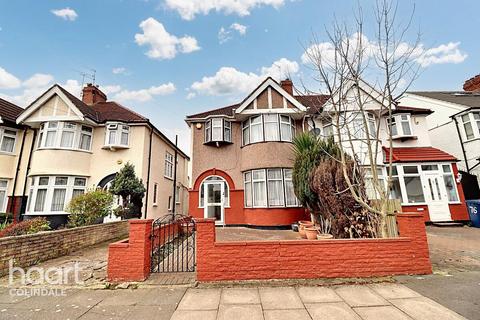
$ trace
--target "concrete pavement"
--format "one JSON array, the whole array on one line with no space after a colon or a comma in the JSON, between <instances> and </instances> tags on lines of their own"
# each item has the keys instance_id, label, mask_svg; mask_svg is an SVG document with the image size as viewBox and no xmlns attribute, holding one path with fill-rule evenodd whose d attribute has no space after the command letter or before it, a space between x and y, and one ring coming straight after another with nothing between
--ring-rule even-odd
<instances>
[{"instance_id":1,"label":"concrete pavement","mask_svg":"<svg viewBox=\"0 0 480 320\"><path fill-rule=\"evenodd\" d=\"M402 285L390 283L365 285L350 285L330 287L247 287L219 288L164 288L112 290L92 290L88 289L67 291L64 297L11 297L7 288L0 289L0 319L93 319L97 320L110 319L162 319L183 320L191 319L220 320L228 319L243 320L282 320L353 319L357 320L388 319L416 319L420 320L465 319L454 312Z\"/></svg>"}]
</instances>

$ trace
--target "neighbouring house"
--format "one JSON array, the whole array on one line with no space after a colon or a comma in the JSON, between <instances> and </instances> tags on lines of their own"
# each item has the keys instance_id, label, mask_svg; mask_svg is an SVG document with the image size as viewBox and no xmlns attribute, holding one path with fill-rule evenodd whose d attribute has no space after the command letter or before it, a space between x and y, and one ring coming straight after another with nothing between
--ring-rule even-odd
<instances>
[{"instance_id":1,"label":"neighbouring house","mask_svg":"<svg viewBox=\"0 0 480 320\"><path fill-rule=\"evenodd\" d=\"M16 118L25 110L14 104L0 98L0 213L10 212L15 214L14 218L18 220L20 212L25 211L26 201L25 192L27 183L26 174L26 170L31 149L32 141L32 135L27 133L28 127L16 123Z\"/></svg>"},{"instance_id":2,"label":"neighbouring house","mask_svg":"<svg viewBox=\"0 0 480 320\"><path fill-rule=\"evenodd\" d=\"M432 109L435 112L427 117L428 128L433 146L437 147L450 153L460 160L458 164L459 169L463 177L461 177L466 199L480 199L480 193L479 184L480 180L480 74L464 82L463 91L414 91L408 92L400 99L401 103L419 107Z\"/></svg>"},{"instance_id":3,"label":"neighbouring house","mask_svg":"<svg viewBox=\"0 0 480 320\"><path fill-rule=\"evenodd\" d=\"M176 213L188 213L188 165L189 157L177 147L146 118L114 101L108 101L106 95L95 85L89 84L83 87L82 101L57 84L40 96L12 121L18 126L28 127L27 140L33 141L31 156L23 169L29 178L22 191L21 197L28 197L24 217L46 216L54 226L64 224L67 219L66 205L75 196L95 187L108 188L119 170L128 162L134 164L136 173L142 180L147 190L143 200L142 217L155 218L167 214L175 205ZM173 199L174 159L177 153L177 170L176 199Z\"/></svg>"},{"instance_id":4,"label":"neighbouring house","mask_svg":"<svg viewBox=\"0 0 480 320\"><path fill-rule=\"evenodd\" d=\"M217 224L228 225L270 226L284 226L309 217L296 199L291 178L293 161L292 142L295 133L308 130L325 137L333 135L335 130L331 122L325 122L327 112L330 120L335 117L328 109L330 96L324 95L294 95L292 82L288 79L279 83L268 77L240 103L188 116L185 120L190 127L192 138L192 184L189 201L190 213L195 217L216 217ZM403 211L417 211L423 214L426 221L468 220L462 187L457 178L456 157L432 146L426 125L426 117L433 112L429 109L399 106L394 109L392 120L393 139L394 185L391 191L393 198L401 199ZM373 100L368 113L369 125L380 123L380 145L377 161L379 176L386 176L386 160L388 156L387 129L387 116L380 113L379 99ZM372 95L371 88L366 84L365 93ZM352 105L351 115L359 111ZM351 125L359 125L354 120ZM357 156L362 159L361 151Z\"/></svg>"}]
</instances>

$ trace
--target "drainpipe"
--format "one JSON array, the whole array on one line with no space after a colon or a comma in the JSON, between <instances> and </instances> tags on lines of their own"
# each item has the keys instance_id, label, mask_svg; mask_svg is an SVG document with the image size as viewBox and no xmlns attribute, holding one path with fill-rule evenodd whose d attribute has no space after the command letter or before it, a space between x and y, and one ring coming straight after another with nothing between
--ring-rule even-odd
<instances>
[{"instance_id":1,"label":"drainpipe","mask_svg":"<svg viewBox=\"0 0 480 320\"><path fill-rule=\"evenodd\" d=\"M177 150L178 142L178 135L176 135L175 138L175 147L174 166L174 170L173 189L172 208L172 213L174 218L175 218L176 206L176 192L177 172L177 162L178 154Z\"/></svg>"},{"instance_id":2,"label":"drainpipe","mask_svg":"<svg viewBox=\"0 0 480 320\"><path fill-rule=\"evenodd\" d=\"M15 196L16 187L19 173L23 154L23 150L27 133L27 129L25 129L22 139L22 143L21 143L19 156L16 168L15 177L14 176L12 195L11 197L12 201L12 206L11 208L12 214L14 218L14 222L18 222L19 218L19 214L17 217L15 214L15 209L16 205Z\"/></svg>"},{"instance_id":3,"label":"drainpipe","mask_svg":"<svg viewBox=\"0 0 480 320\"><path fill-rule=\"evenodd\" d=\"M31 144L29 156L27 166L27 171L26 169L24 184L22 194L22 198L26 197L25 196L26 189L28 177L31 167L31 160L36 139L37 134L37 130L33 129L32 128L33 132L32 142Z\"/></svg>"},{"instance_id":4,"label":"drainpipe","mask_svg":"<svg viewBox=\"0 0 480 320\"><path fill-rule=\"evenodd\" d=\"M456 128L457 132L460 142L463 155L466 167L467 173L471 173L470 172L469 166L464 145L461 134L459 128L457 119L454 117L452 117L452 118L455 123Z\"/></svg>"},{"instance_id":5,"label":"drainpipe","mask_svg":"<svg viewBox=\"0 0 480 320\"><path fill-rule=\"evenodd\" d=\"M150 178L151 164L152 144L153 131L153 127L151 127L149 145L148 161L147 172L147 178L146 185L147 183L146 191L145 202L144 219L148 218L147 217L148 206L149 190Z\"/></svg>"}]
</instances>

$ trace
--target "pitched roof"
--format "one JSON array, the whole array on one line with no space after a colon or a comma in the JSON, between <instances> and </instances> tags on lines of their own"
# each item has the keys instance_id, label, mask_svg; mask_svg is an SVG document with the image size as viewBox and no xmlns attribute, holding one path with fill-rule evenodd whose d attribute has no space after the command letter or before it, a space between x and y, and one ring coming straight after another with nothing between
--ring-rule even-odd
<instances>
[{"instance_id":1,"label":"pitched roof","mask_svg":"<svg viewBox=\"0 0 480 320\"><path fill-rule=\"evenodd\" d=\"M292 96L297 100L303 105L307 108L307 113L312 114L320 112L322 107L329 98L329 95L324 95L320 94L318 95L298 95ZM239 104L235 104L211 110L187 116L186 118L187 120L192 119L205 118L209 116L234 116L234 110L238 108L241 103L237 103Z\"/></svg>"},{"instance_id":2,"label":"pitched roof","mask_svg":"<svg viewBox=\"0 0 480 320\"><path fill-rule=\"evenodd\" d=\"M15 123L16 119L24 110L24 109L10 102L0 98L0 119Z\"/></svg>"},{"instance_id":3,"label":"pitched roof","mask_svg":"<svg viewBox=\"0 0 480 320\"><path fill-rule=\"evenodd\" d=\"M456 91L412 91L407 93L438 100L461 105L468 107L476 107L480 106L480 92Z\"/></svg>"},{"instance_id":4,"label":"pitched roof","mask_svg":"<svg viewBox=\"0 0 480 320\"><path fill-rule=\"evenodd\" d=\"M439 149L431 147L403 147L399 148L392 148L392 162L417 162L440 161L457 161L457 158ZM385 155L384 162L387 163L389 158L390 150L386 147L382 147Z\"/></svg>"}]
</instances>

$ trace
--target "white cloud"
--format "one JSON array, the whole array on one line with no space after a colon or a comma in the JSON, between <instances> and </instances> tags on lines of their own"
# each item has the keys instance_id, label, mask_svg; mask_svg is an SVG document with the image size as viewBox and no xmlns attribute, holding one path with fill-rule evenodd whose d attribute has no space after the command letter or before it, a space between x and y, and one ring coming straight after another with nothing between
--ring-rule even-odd
<instances>
[{"instance_id":1,"label":"white cloud","mask_svg":"<svg viewBox=\"0 0 480 320\"><path fill-rule=\"evenodd\" d=\"M179 38L167 32L162 23L161 23L151 17L140 23L140 27L143 31L143 33L139 33L135 35L135 42L141 46L146 45L150 47L146 54L149 57L155 59L173 59L179 52L184 53L188 53L196 51L200 49L196 39L190 36L186 36Z\"/></svg>"},{"instance_id":2,"label":"white cloud","mask_svg":"<svg viewBox=\"0 0 480 320\"><path fill-rule=\"evenodd\" d=\"M271 6L275 8L278 8L284 4L285 0L166 0L165 4L167 8L178 12L183 19L188 20L194 19L196 15L200 14L207 15L210 11L221 12L228 14L236 14L240 16L244 16L249 15L251 10L256 7L265 6Z\"/></svg>"},{"instance_id":3,"label":"white cloud","mask_svg":"<svg viewBox=\"0 0 480 320\"><path fill-rule=\"evenodd\" d=\"M122 67L115 67L117 68L113 68L112 71L113 74L126 74L127 71L126 68Z\"/></svg>"},{"instance_id":4,"label":"white cloud","mask_svg":"<svg viewBox=\"0 0 480 320\"><path fill-rule=\"evenodd\" d=\"M173 83L169 82L169 83L157 86L153 86L147 89L133 90L123 90L117 93L114 97L115 100L124 101L131 101L144 102L152 99L153 97L158 95L161 96L170 94L176 91L176 87Z\"/></svg>"},{"instance_id":5,"label":"white cloud","mask_svg":"<svg viewBox=\"0 0 480 320\"><path fill-rule=\"evenodd\" d=\"M194 82L191 86L190 89L199 94L210 95L224 95L246 93L254 89L262 80L268 76L270 76L277 80L281 80L281 79L298 72L299 66L297 62L283 58L276 61L269 67L262 67L260 73L258 74L252 72L248 73L242 72L232 67L222 67L212 76L204 76L201 81Z\"/></svg>"},{"instance_id":6,"label":"white cloud","mask_svg":"<svg viewBox=\"0 0 480 320\"><path fill-rule=\"evenodd\" d=\"M74 21L78 16L78 14L72 9L68 7L67 8L52 10L51 11L53 14L65 20Z\"/></svg>"},{"instance_id":7,"label":"white cloud","mask_svg":"<svg viewBox=\"0 0 480 320\"><path fill-rule=\"evenodd\" d=\"M21 81L18 78L11 74L1 67L0 68L0 89L10 89L19 87L21 85Z\"/></svg>"},{"instance_id":8,"label":"white cloud","mask_svg":"<svg viewBox=\"0 0 480 320\"><path fill-rule=\"evenodd\" d=\"M194 92L189 92L186 97L187 101L188 100L192 99L196 97L196 93Z\"/></svg>"},{"instance_id":9,"label":"white cloud","mask_svg":"<svg viewBox=\"0 0 480 320\"><path fill-rule=\"evenodd\" d=\"M427 67L431 65L438 64L452 63L457 64L462 62L469 56L459 49L460 42L451 42L435 47L426 49L424 44L419 44L415 49L409 44L404 42L399 44L394 55L398 57L404 54L411 54L411 57L422 67ZM332 43L328 42L322 42L308 47L301 57L302 62L308 64L313 59L319 61L325 65L333 65L336 52ZM379 49L378 44L368 39L365 35L356 33L350 37L348 42L351 48L356 48L361 43L365 51L365 59L372 58L378 53ZM353 56L355 49L349 49Z\"/></svg>"},{"instance_id":10,"label":"white cloud","mask_svg":"<svg viewBox=\"0 0 480 320\"><path fill-rule=\"evenodd\" d=\"M229 27L232 28L234 30L239 31L237 32L241 35L245 35L247 30L247 26L238 23L234 23Z\"/></svg>"},{"instance_id":11,"label":"white cloud","mask_svg":"<svg viewBox=\"0 0 480 320\"><path fill-rule=\"evenodd\" d=\"M37 73L32 76L28 79L24 81L22 85L25 87L30 88L34 88L43 87L47 86L53 82L54 78L53 76L49 74L45 74Z\"/></svg>"},{"instance_id":12,"label":"white cloud","mask_svg":"<svg viewBox=\"0 0 480 320\"><path fill-rule=\"evenodd\" d=\"M219 43L222 44L233 38L232 32L234 31L238 32L241 36L245 35L247 30L247 26L239 24L240 23L233 23L229 28L221 27L218 33L218 35Z\"/></svg>"},{"instance_id":13,"label":"white cloud","mask_svg":"<svg viewBox=\"0 0 480 320\"><path fill-rule=\"evenodd\" d=\"M108 85L104 86L101 86L99 87L102 92L103 92L108 96L110 94L119 92L122 89L120 85Z\"/></svg>"}]
</instances>

